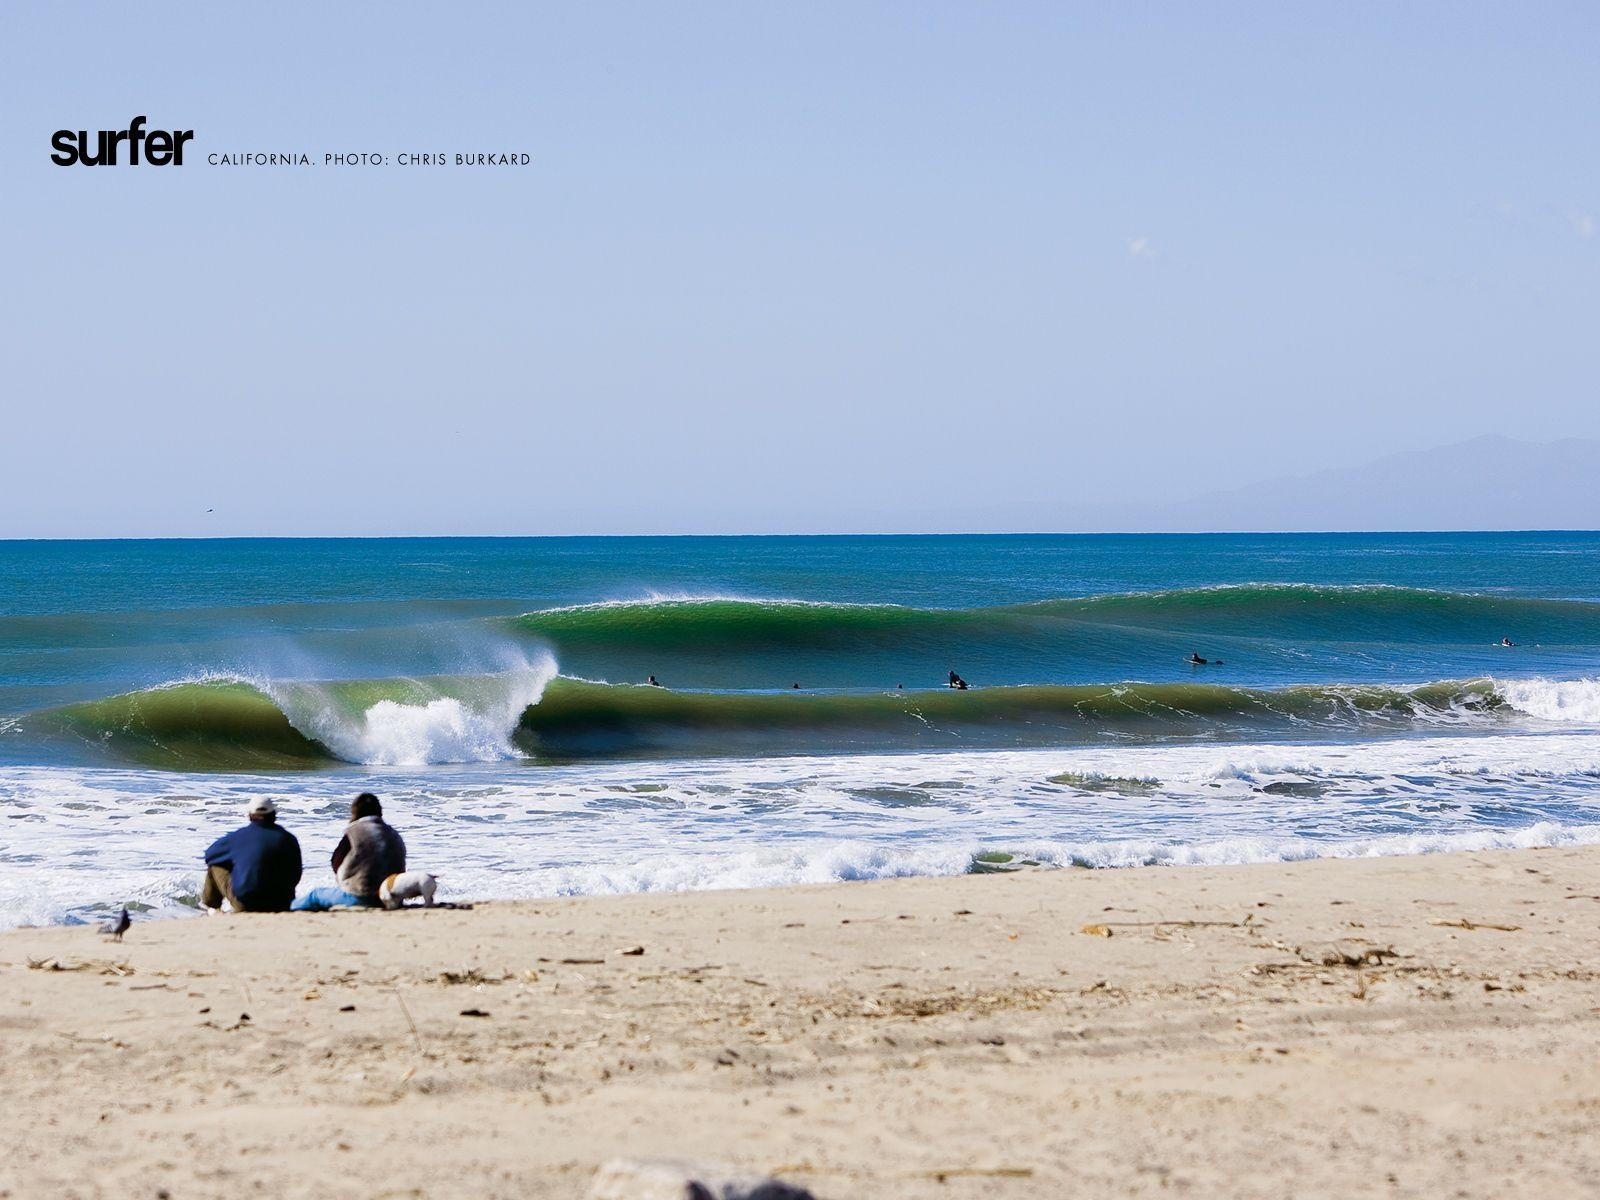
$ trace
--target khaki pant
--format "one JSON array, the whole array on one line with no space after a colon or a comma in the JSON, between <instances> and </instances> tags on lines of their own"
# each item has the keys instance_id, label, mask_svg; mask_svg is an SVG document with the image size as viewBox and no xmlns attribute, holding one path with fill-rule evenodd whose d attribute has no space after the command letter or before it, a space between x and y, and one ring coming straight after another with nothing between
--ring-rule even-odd
<instances>
[{"instance_id":1,"label":"khaki pant","mask_svg":"<svg viewBox=\"0 0 1600 1200\"><path fill-rule=\"evenodd\" d=\"M210 866L202 882L199 896L200 902L205 907L214 909L221 908L225 899L234 912L245 911L232 892L230 869L222 866Z\"/></svg>"}]
</instances>

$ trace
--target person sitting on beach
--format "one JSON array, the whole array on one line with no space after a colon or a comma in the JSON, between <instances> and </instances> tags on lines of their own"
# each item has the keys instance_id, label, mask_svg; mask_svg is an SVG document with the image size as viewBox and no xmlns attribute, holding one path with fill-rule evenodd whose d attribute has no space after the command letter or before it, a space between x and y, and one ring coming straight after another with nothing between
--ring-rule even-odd
<instances>
[{"instance_id":1,"label":"person sitting on beach","mask_svg":"<svg viewBox=\"0 0 1600 1200\"><path fill-rule=\"evenodd\" d=\"M967 690L969 686L967 682L952 669L949 674L947 687L960 690Z\"/></svg>"},{"instance_id":2,"label":"person sitting on beach","mask_svg":"<svg viewBox=\"0 0 1600 1200\"><path fill-rule=\"evenodd\" d=\"M276 824L277 810L274 800L261 796L247 805L248 824L216 840L205 852L206 872L198 898L208 914L220 911L225 901L236 912L288 912L302 873L302 854L296 837Z\"/></svg>"},{"instance_id":3,"label":"person sitting on beach","mask_svg":"<svg viewBox=\"0 0 1600 1200\"><path fill-rule=\"evenodd\" d=\"M406 849L401 835L383 820L381 802L372 793L362 793L352 802L350 822L333 853L331 863L338 884L315 888L293 903L293 911L323 911L338 907L377 907L381 905L380 888L386 878L406 871Z\"/></svg>"}]
</instances>

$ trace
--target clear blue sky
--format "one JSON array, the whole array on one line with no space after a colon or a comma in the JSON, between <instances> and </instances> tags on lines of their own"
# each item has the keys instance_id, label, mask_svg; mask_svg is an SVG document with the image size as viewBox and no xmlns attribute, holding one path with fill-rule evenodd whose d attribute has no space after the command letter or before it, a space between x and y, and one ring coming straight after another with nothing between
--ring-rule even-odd
<instances>
[{"instance_id":1,"label":"clear blue sky","mask_svg":"<svg viewBox=\"0 0 1600 1200\"><path fill-rule=\"evenodd\" d=\"M37 0L0 9L0 211L5 217L0 535L850 531L1006 527L1110 497L1160 499L1499 431L1536 439L1600 435L1600 168L1600 9L1591 4L1132 4L60 5ZM62 169L48 162L53 130L119 128L135 115L197 133L183 169ZM500 169L208 168L210 151L528 151L532 166Z\"/></svg>"}]
</instances>

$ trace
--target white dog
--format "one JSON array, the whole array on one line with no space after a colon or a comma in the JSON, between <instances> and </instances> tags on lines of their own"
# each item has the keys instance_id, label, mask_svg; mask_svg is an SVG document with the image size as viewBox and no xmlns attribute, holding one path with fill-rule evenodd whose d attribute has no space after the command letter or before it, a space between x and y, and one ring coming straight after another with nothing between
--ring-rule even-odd
<instances>
[{"instance_id":1,"label":"white dog","mask_svg":"<svg viewBox=\"0 0 1600 1200\"><path fill-rule=\"evenodd\" d=\"M421 871L408 871L387 877L380 886L379 899L386 909L402 908L407 900L422 899L425 907L434 906L434 897L437 886L437 877L433 874Z\"/></svg>"}]
</instances>

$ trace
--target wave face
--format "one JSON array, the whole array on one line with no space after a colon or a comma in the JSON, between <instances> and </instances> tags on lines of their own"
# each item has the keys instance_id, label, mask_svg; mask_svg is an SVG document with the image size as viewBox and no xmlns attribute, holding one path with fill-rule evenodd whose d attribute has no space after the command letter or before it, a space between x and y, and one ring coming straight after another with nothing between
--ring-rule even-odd
<instances>
[{"instance_id":1,"label":"wave face","mask_svg":"<svg viewBox=\"0 0 1600 1200\"><path fill-rule=\"evenodd\" d=\"M1524 659L1536 650L1539 665L1559 670L1593 667L1600 638L1600 603L1462 594L1397 587L1249 584L1059 599L977 608L940 608L719 597L658 599L567 607L527 613L509 622L515 632L548 642L569 676L633 681L650 674L688 688L773 688L793 683L828 688L924 687L938 683L949 668L985 684L1082 683L1170 677L1190 652L1223 659L1232 680L1253 685L1353 681L1407 674L1414 678L1438 677L1445 664L1469 674L1498 674L1508 663L1499 639L1511 635Z\"/></svg>"},{"instance_id":2,"label":"wave face","mask_svg":"<svg viewBox=\"0 0 1600 1200\"><path fill-rule=\"evenodd\" d=\"M525 712L518 736L530 749L556 758L670 754L678 756L823 752L830 747L853 752L911 749L1082 744L1111 739L1145 741L1173 738L1399 731L1493 721L1506 702L1490 681L1444 682L1408 689L1373 686L1300 686L1277 690L1251 690L1204 684L1138 684L1018 687L849 694L683 692L639 685L611 685L563 678L553 682L541 704Z\"/></svg>"},{"instance_id":3,"label":"wave face","mask_svg":"<svg viewBox=\"0 0 1600 1200\"><path fill-rule=\"evenodd\" d=\"M75 705L42 715L38 723L49 731L75 735L89 745L129 761L175 769L287 769L319 766L334 757L330 751L294 727L282 709L263 691L243 681L216 680L172 685Z\"/></svg>"},{"instance_id":4,"label":"wave face","mask_svg":"<svg viewBox=\"0 0 1600 1200\"><path fill-rule=\"evenodd\" d=\"M545 659L497 676L419 680L269 683L223 680L184 682L40 714L40 722L118 760L178 770L261 770L307 768L337 763L388 766L491 762L523 758L547 762L617 758L687 758L1142 743L1169 741L1405 735L1431 731L1488 732L1562 724L1600 726L1600 681L1444 681L1411 687L1305 685L1269 691L1202 684L1134 684L818 694L690 692L553 677L554 663Z\"/></svg>"},{"instance_id":5,"label":"wave face","mask_svg":"<svg viewBox=\"0 0 1600 1200\"><path fill-rule=\"evenodd\" d=\"M1304 634L1315 639L1402 640L1449 638L1472 644L1514 628L1549 641L1592 640L1600 631L1600 603L1483 595L1381 585L1334 586L1304 584L1258 583L1049 599L1020 604L952 609L733 597L666 597L571 606L522 614L516 622L565 645L632 645L645 648L857 645L947 630L1043 620L1071 620L1103 625L1230 634Z\"/></svg>"}]
</instances>

